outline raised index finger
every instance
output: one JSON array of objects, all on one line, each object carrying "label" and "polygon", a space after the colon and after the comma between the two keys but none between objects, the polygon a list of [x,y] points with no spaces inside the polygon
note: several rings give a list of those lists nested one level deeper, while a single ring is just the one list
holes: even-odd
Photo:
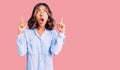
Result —
[{"label": "raised index finger", "polygon": [[63,16],[60,21],[60,24],[64,23],[63,22]]},{"label": "raised index finger", "polygon": [[24,23],[23,17],[21,17],[21,22]]}]

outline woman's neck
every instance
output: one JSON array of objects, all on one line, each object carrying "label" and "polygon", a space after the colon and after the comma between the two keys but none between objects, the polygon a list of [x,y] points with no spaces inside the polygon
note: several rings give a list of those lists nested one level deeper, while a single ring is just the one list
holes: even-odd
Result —
[{"label": "woman's neck", "polygon": [[39,27],[38,29],[37,27],[37,31],[40,36],[42,35],[45,30],[45,27]]},{"label": "woman's neck", "polygon": [[45,27],[38,27],[37,30],[40,31],[44,31],[45,29]]}]

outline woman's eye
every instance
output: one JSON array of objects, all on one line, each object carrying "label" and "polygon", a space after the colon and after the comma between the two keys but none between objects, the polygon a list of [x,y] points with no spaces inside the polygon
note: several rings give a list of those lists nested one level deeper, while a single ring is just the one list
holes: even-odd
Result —
[{"label": "woman's eye", "polygon": [[47,11],[45,10],[36,10],[37,15],[38,14],[42,13],[47,14]]},{"label": "woman's eye", "polygon": [[45,13],[47,13],[47,11],[45,10],[42,11]]},{"label": "woman's eye", "polygon": [[35,12],[38,13],[38,11]]},{"label": "woman's eye", "polygon": [[36,13],[40,13],[41,12],[37,10]]}]

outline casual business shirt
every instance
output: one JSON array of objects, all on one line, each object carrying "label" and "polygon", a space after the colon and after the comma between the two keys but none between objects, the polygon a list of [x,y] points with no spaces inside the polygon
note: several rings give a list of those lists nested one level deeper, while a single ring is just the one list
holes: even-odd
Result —
[{"label": "casual business shirt", "polygon": [[23,33],[17,36],[17,40],[18,52],[20,56],[22,56],[26,54],[27,54],[27,65],[26,70],[53,70],[53,57],[52,57],[54,53],[56,55],[61,51],[63,43],[64,43],[65,35],[63,33],[59,33],[59,34],[55,31],[57,30],[49,30],[45,29],[45,31],[41,34],[43,35],[39,35],[37,31],[37,29],[29,29],[27,28]]}]

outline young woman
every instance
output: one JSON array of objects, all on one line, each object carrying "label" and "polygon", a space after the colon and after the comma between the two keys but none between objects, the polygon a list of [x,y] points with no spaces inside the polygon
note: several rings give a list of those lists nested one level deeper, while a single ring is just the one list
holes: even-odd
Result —
[{"label": "young woman", "polygon": [[61,21],[57,24],[57,28],[59,32],[58,34],[56,30],[53,30],[54,26],[54,20],[52,16],[52,13],[48,5],[44,3],[38,3],[34,8],[32,14],[32,15],[28,21],[28,25],[26,22],[25,24],[22,17],[22,22],[20,23],[18,27],[18,31],[17,42],[19,55],[22,56],[26,54],[27,54],[27,65],[26,70],[53,70],[53,54],[57,55],[61,50],[62,48],[63,42],[64,44],[65,34],[65,25],[63,23],[63,19],[61,19]]}]

